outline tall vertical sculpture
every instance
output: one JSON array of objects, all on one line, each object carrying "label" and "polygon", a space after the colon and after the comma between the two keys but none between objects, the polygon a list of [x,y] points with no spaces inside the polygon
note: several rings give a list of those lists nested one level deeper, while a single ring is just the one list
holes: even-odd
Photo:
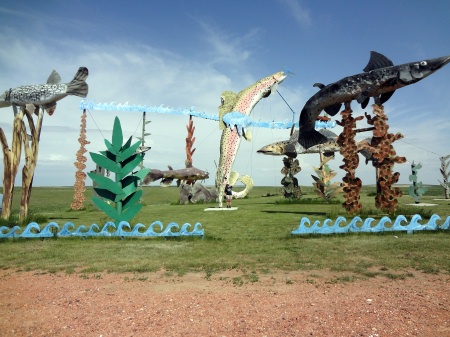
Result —
[{"label": "tall vertical sculpture", "polygon": [[[116,117],[114,123],[112,138],[111,142],[104,140],[107,150],[96,153],[90,153],[92,160],[97,164],[115,174],[115,180],[90,172],[89,177],[99,185],[94,189],[101,198],[94,196],[92,199],[95,205],[103,211],[110,217],[118,222],[131,220],[142,208],[140,201],[143,191],[139,188],[139,181],[143,179],[150,169],[142,169],[136,172],[132,172],[142,161],[145,154],[137,151],[140,143],[131,144],[132,136],[123,145],[123,135],[120,120]],[[109,200],[113,205],[102,199]]]},{"label": "tall vertical sculpture", "polygon": [[80,136],[78,140],[80,144],[80,149],[77,151],[76,156],[77,161],[73,164],[77,169],[75,174],[74,195],[73,200],[71,204],[71,209],[78,210],[82,208],[85,200],[84,191],[85,193],[85,185],[86,175],[83,171],[86,167],[85,163],[87,159],[84,155],[87,151],[85,146],[90,143],[87,139],[86,134],[86,109],[84,109],[82,113],[81,119],[80,130]]},{"label": "tall vertical sculpture", "polygon": [[426,190],[423,186],[422,182],[417,181],[418,177],[418,170],[423,167],[420,163],[415,165],[414,160],[411,164],[411,167],[412,173],[409,177],[409,179],[412,183],[410,187],[409,188],[409,193],[414,199],[416,204],[420,203],[421,196],[426,192]]},{"label": "tall vertical sculpture", "polygon": [[375,206],[390,213],[394,213],[397,209],[398,205],[397,197],[401,197],[403,192],[397,187],[392,189],[392,185],[398,182],[400,172],[393,173],[393,168],[396,163],[399,164],[406,162],[406,157],[397,156],[392,143],[404,137],[401,133],[393,134],[388,132],[389,127],[387,123],[388,118],[384,113],[384,107],[374,103],[373,108],[374,117],[366,113],[365,115],[369,124],[374,126],[373,136],[369,145],[361,144],[360,147],[369,150],[373,155],[372,163],[376,170],[377,182],[377,194],[375,198]]},{"label": "tall vertical sculpture", "polygon": [[449,182],[450,174],[450,170],[448,170],[448,169],[450,165],[450,155],[440,157],[441,165],[440,171],[442,175],[443,179],[442,181],[438,180],[440,184],[444,189],[444,195],[446,199],[450,199],[450,180]]},{"label": "tall vertical sculpture", "polygon": [[359,116],[355,118],[352,115],[352,111],[348,105],[345,110],[341,112],[342,120],[337,122],[343,129],[342,133],[338,136],[337,141],[340,147],[340,153],[343,157],[344,164],[339,167],[347,172],[343,179],[343,188],[345,199],[343,206],[349,214],[358,213],[362,210],[362,205],[360,202],[360,195],[359,193],[362,186],[361,180],[356,176],[355,171],[359,164],[359,159],[357,145],[354,138],[356,134],[356,122],[362,119],[364,116]]}]

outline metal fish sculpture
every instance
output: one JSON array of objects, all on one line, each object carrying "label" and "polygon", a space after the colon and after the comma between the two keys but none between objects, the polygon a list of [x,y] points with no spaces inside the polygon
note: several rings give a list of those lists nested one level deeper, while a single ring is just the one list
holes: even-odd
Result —
[{"label": "metal fish sculpture", "polygon": [[143,184],[147,185],[154,181],[161,179],[161,186],[168,186],[172,184],[173,180],[178,179],[177,184],[179,187],[182,181],[189,182],[193,182],[199,180],[204,180],[209,178],[209,173],[201,170],[192,166],[187,167],[183,169],[174,170],[171,166],[168,166],[169,170],[161,170],[153,169],[145,176],[143,180]]},{"label": "metal fish sculpture", "polygon": [[[327,157],[334,156],[334,153],[340,151],[340,147],[337,141],[338,136],[330,130],[322,129],[317,131],[326,138],[328,141],[312,146],[307,149],[304,148],[297,142],[299,131],[297,130],[292,134],[289,140],[281,141],[266,145],[257,151],[257,153],[276,156],[286,155],[294,158],[299,154],[322,153]],[[372,159],[372,153],[365,149],[359,151],[366,159],[366,163]],[[370,144],[371,138],[367,138],[356,143],[369,142]],[[292,152],[291,148],[295,148],[295,153]]]},{"label": "metal fish sculpture", "polygon": [[[71,82],[67,83],[60,83],[61,79],[60,75],[54,70],[53,70],[48,79],[46,84],[22,86],[10,89],[0,96],[0,108],[3,107],[13,106],[15,114],[17,113],[17,106],[22,107],[27,107],[28,110],[35,111],[37,107],[43,107],[51,117],[56,108],[56,102],[69,95],[72,95],[85,98],[88,93],[88,85],[85,81],[88,75],[88,69],[85,67],[80,67]],[[30,104],[34,106],[29,109]]]},{"label": "metal fish sculpture", "polygon": [[362,73],[344,78],[338,81],[325,86],[319,83],[313,85],[321,89],[307,101],[301,112],[299,120],[299,132],[298,141],[303,148],[307,149],[319,143],[327,142],[327,138],[314,129],[316,119],[323,110],[330,115],[334,116],[340,111],[342,103],[350,104],[352,100],[356,100],[361,105],[363,109],[367,106],[371,97],[375,98],[375,103],[381,105],[389,99],[393,94],[395,90],[417,82],[432,74],[450,62],[450,56],[443,57],[425,60],[394,66],[392,61],[383,55],[372,50],[369,62]]},{"label": "metal fish sculpture", "polygon": [[226,183],[228,182],[233,164],[238,151],[242,135],[245,139],[250,140],[250,134],[245,129],[239,130],[237,126],[233,126],[227,127],[223,121],[223,116],[231,112],[239,112],[245,115],[250,115],[254,107],[261,99],[269,96],[271,92],[276,91],[278,84],[282,82],[287,76],[283,72],[279,72],[262,79],[236,94],[236,93],[228,91],[223,92],[221,98],[221,104],[219,107],[219,121],[222,132],[220,143],[220,157],[217,169],[215,185],[219,196],[219,207],[222,207],[222,200]]}]

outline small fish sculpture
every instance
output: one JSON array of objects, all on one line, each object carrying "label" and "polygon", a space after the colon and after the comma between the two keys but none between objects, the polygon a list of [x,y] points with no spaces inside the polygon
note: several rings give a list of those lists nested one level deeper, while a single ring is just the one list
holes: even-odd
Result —
[{"label": "small fish sculpture", "polygon": [[145,176],[143,180],[143,184],[147,185],[154,181],[161,179],[161,186],[168,186],[172,184],[173,180],[177,179],[177,186],[181,186],[180,185],[182,181],[189,183],[199,180],[204,180],[209,178],[209,173],[201,170],[192,166],[189,161],[186,161],[186,168],[174,170],[171,166],[168,166],[169,170],[161,170],[153,169]]},{"label": "small fish sculpture", "polygon": [[48,79],[46,84],[30,85],[12,88],[4,92],[4,94],[0,95],[0,108],[4,107],[13,106],[14,112],[17,115],[17,107],[24,107],[28,110],[37,113],[40,106],[51,116],[54,112],[56,108],[56,102],[69,95],[72,95],[85,98],[88,93],[88,85],[85,81],[88,75],[88,69],[85,67],[80,67],[71,82],[67,83],[60,83],[61,79],[60,75],[54,70],[53,70]]},{"label": "small fish sculpture", "polygon": [[299,130],[298,141],[303,148],[307,149],[317,144],[326,142],[327,138],[314,129],[316,119],[323,110],[330,115],[334,116],[340,111],[342,103],[350,104],[352,100],[356,100],[361,105],[364,110],[372,96],[375,100],[376,104],[381,105],[389,99],[397,89],[416,83],[437,71],[450,62],[450,56],[446,56],[437,58],[402,64],[394,66],[392,61],[382,54],[372,51],[369,62],[362,73],[346,77],[338,81],[325,86],[319,82],[313,85],[321,90],[311,97],[304,106],[300,114],[299,123]]}]

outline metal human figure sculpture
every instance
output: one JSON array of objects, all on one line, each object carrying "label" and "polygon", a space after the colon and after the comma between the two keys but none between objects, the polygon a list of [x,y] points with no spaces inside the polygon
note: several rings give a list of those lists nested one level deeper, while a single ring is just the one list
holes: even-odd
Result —
[{"label": "metal human figure sculpture", "polygon": [[[346,77],[338,81],[325,86],[319,82],[313,85],[321,89],[307,101],[301,112],[299,120],[299,130],[298,143],[306,149],[316,144],[326,142],[326,138],[314,129],[316,119],[323,110],[329,115],[334,116],[340,111],[342,103],[349,103],[355,99],[361,105],[363,109],[367,106],[371,97],[374,97],[376,105],[381,105],[388,100],[397,89],[413,84],[423,79],[437,71],[450,62],[450,55],[437,58],[413,62],[395,66],[391,60],[379,53],[372,51],[369,62],[362,73]],[[295,152],[295,147],[291,146],[290,151]]]}]

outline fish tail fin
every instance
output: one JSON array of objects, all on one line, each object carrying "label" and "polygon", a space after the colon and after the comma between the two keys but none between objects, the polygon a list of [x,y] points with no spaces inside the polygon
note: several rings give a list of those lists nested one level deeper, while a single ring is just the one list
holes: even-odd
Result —
[{"label": "fish tail fin", "polygon": [[88,91],[88,85],[85,81],[88,75],[88,69],[85,67],[80,67],[78,71],[75,75],[72,81],[67,85],[67,89],[66,93],[72,95],[82,97],[84,98],[87,97]]},{"label": "fish tail fin", "polygon": [[144,178],[141,182],[145,185],[151,184],[150,183],[159,179],[163,178],[163,174],[158,170],[151,170]]},{"label": "fish tail fin", "polygon": [[306,149],[318,144],[327,142],[327,138],[319,132],[315,130],[311,130],[307,131],[300,131],[298,141],[300,145]]}]

